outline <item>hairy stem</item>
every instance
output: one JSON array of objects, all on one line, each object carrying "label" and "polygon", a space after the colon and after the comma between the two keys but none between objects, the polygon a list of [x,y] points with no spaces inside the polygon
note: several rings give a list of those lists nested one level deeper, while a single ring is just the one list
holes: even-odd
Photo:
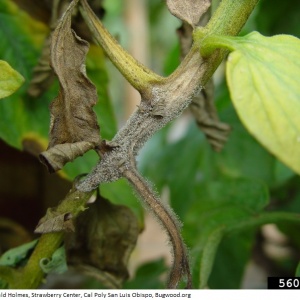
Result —
[{"label": "hairy stem", "polygon": [[[225,55],[224,51],[217,50],[207,58],[202,58],[199,51],[202,38],[209,34],[237,35],[259,0],[223,0],[215,14],[204,29],[196,29],[194,35],[194,45],[186,57],[174,73],[167,78],[162,78],[138,62],[119,45],[93,13],[85,0],[81,0],[81,12],[96,40],[103,48],[110,59],[127,79],[141,94],[143,99],[140,109],[134,113],[125,126],[115,137],[110,150],[104,153],[101,161],[85,181],[79,184],[78,188],[89,193],[81,195],[86,202],[91,195],[92,191],[100,182],[116,180],[121,177],[126,177],[131,183],[145,202],[154,212],[168,232],[173,246],[174,254],[174,262],[170,277],[169,288],[175,288],[183,275],[187,275],[188,279],[187,287],[191,287],[191,279],[186,251],[185,247],[180,235],[179,227],[171,213],[161,204],[158,198],[154,196],[153,192],[136,170],[132,169],[132,154],[136,155],[145,142],[157,131],[169,122],[175,119],[189,104],[194,93],[204,86],[220,63]],[[35,288],[40,284],[44,275],[39,267],[40,259],[46,257],[50,258],[54,252],[59,246],[62,240],[63,233],[45,233],[41,238],[28,263],[20,272],[10,287],[21,288]],[[75,211],[79,213],[83,204],[75,201],[70,201],[70,205],[64,204],[64,212],[69,214],[76,205]]]},{"label": "hairy stem", "polygon": [[167,209],[155,195],[151,188],[145,181],[141,175],[134,169],[129,168],[123,171],[124,177],[132,184],[133,188],[137,191],[141,198],[144,203],[150,208],[152,213],[156,216],[167,232],[170,238],[172,244],[173,250],[173,266],[170,275],[169,279],[168,288],[172,289],[176,288],[183,275],[187,275],[187,284],[186,288],[192,288],[192,281],[189,266],[188,258],[186,248],[180,234],[179,223],[170,208]]},{"label": "hairy stem", "polygon": [[[102,182],[110,182],[126,176],[147,205],[151,208],[167,230],[172,243],[174,255],[174,262],[170,277],[169,288],[175,288],[183,275],[187,275],[188,279],[187,287],[191,287],[191,279],[186,251],[178,226],[172,215],[162,204],[142,178],[132,166],[133,159],[144,144],[152,135],[171,121],[177,118],[190,103],[194,94],[205,85],[221,62],[227,51],[218,50],[206,58],[200,56],[200,43],[208,32],[220,32],[231,35],[239,32],[249,16],[258,0],[223,0],[218,11],[218,17],[214,17],[208,24],[204,36],[203,30],[197,29],[194,36],[195,43],[178,68],[167,78],[157,77],[145,70],[109,36],[103,25],[92,17],[93,21],[88,21],[90,13],[84,12],[88,10],[87,2],[83,0],[82,14],[86,19],[88,26],[96,36],[99,43],[124,76],[129,76],[129,80],[141,92],[142,101],[138,110],[134,112],[125,125],[116,135],[110,144],[110,148],[104,151],[101,160],[90,174],[81,182],[77,186],[78,190],[87,191],[94,189]],[[136,76],[141,78],[142,83],[130,72],[135,69],[143,71]],[[239,18],[239,22],[234,22],[234,29],[232,18]],[[240,8],[245,8],[242,14]],[[129,66],[125,64],[128,58]]]}]

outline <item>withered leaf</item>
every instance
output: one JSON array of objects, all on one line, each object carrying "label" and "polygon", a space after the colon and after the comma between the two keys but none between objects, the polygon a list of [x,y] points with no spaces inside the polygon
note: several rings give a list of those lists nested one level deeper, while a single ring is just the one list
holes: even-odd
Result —
[{"label": "withered leaf", "polygon": [[76,185],[83,175],[75,177],[72,188],[66,196],[60,203],[57,207],[51,208],[48,209],[45,216],[40,220],[35,230],[35,233],[46,233],[51,232],[70,231],[74,231],[74,226],[73,221],[76,216],[86,209],[86,203],[94,198],[94,191],[87,193],[82,192],[76,189]]},{"label": "withered leaf", "polygon": [[41,153],[39,157],[41,162],[48,167],[49,172],[54,172],[60,170],[68,162],[72,161],[79,156],[82,155],[94,147],[94,144],[84,141],[82,142],[78,142],[73,144],[71,143],[60,144]]},{"label": "withered leaf", "polygon": [[127,264],[131,253],[136,243],[139,232],[139,228],[137,219],[130,209],[124,206],[111,204],[109,201],[99,195],[94,203],[90,204],[88,209],[78,216],[75,222],[75,232],[67,234],[65,246],[67,255],[68,264],[73,266],[77,269],[89,276],[92,276],[98,280],[104,285],[109,288],[120,288],[122,283],[128,278]]},{"label": "withered leaf", "polygon": [[180,49],[180,58],[182,61],[185,56],[186,56],[190,49],[192,45],[193,40],[192,36],[193,28],[187,23],[183,21],[181,27],[178,28],[177,31],[176,30],[179,39]]},{"label": "withered leaf", "polygon": [[[50,58],[51,36],[50,33],[45,39],[40,58],[39,57],[38,63],[33,70],[33,76],[31,80],[27,91],[30,96],[34,97],[38,97],[49,88],[53,81],[54,77],[54,73],[49,64]],[[40,6],[42,4],[39,11],[41,15],[43,11],[46,15],[51,13],[51,19],[46,23],[49,23],[50,30],[53,30],[56,26],[60,17],[62,16],[64,11],[67,9],[69,2],[68,0],[57,0],[53,1],[39,1]],[[18,3],[23,9],[28,10],[29,7],[35,6],[35,4],[31,5],[27,4],[26,8],[22,6],[25,3]],[[40,16],[36,14],[33,9],[33,15],[38,18]],[[29,8],[29,14],[31,11]],[[49,10],[47,13],[47,9]]]},{"label": "withered leaf", "polygon": [[170,12],[175,16],[183,21],[187,22],[189,24],[193,27],[197,26],[198,23],[201,17],[208,9],[211,5],[212,0],[167,0],[167,5]]},{"label": "withered leaf", "polygon": [[[179,40],[181,52],[181,60],[186,56],[189,51],[191,47],[193,42],[193,38],[192,34],[193,32],[193,28],[191,25],[184,21],[182,21],[182,23],[181,27],[177,29],[177,33]],[[208,9],[201,17],[198,22],[196,26],[205,26],[208,22],[211,16],[211,9]]]},{"label": "withered leaf", "polygon": [[33,72],[33,76],[30,82],[27,92],[31,97],[39,97],[42,93],[46,91],[52,83],[54,79],[54,74],[49,64],[50,54],[50,44],[51,40],[49,35],[45,40],[40,58],[39,59],[38,64],[34,67]]},{"label": "withered leaf", "polygon": [[72,217],[73,216],[69,213],[64,213],[60,214],[56,212],[54,208],[49,208],[47,211],[46,215],[40,220],[35,230],[35,233],[46,233],[53,232],[70,231],[74,231],[74,227]]},{"label": "withered leaf", "polygon": [[194,96],[190,106],[190,108],[196,120],[198,126],[205,135],[208,141],[212,147],[215,151],[221,151],[223,147],[227,140],[228,136],[230,132],[230,126],[225,123],[220,122],[218,116],[214,102],[214,91],[213,82],[211,79],[206,86],[201,92]]},{"label": "withered leaf", "polygon": [[[50,107],[51,114],[50,135],[50,140],[47,153],[42,153],[42,157],[47,157],[46,162],[55,161],[55,156],[49,160],[50,153],[49,150],[63,144],[72,144],[81,143],[79,147],[73,147],[70,153],[70,146],[63,149],[59,148],[59,150],[64,151],[65,159],[60,161],[67,162],[82,154],[82,149],[88,150],[97,147],[100,143],[99,129],[96,116],[92,108],[96,104],[97,98],[96,88],[87,77],[85,67],[84,61],[90,45],[84,40],[77,36],[75,32],[71,29],[71,22],[72,12],[79,0],[75,0],[69,6],[52,35],[51,48],[51,65],[60,82],[60,89],[58,97],[52,103]],[[51,170],[56,170],[56,167],[52,166]],[[87,143],[84,147],[81,145]]]},{"label": "withered leaf", "polygon": [[[69,5],[70,0],[41,0],[37,2],[34,0],[14,0],[21,8],[29,13],[33,17],[45,22],[50,28],[50,30],[54,30],[59,20]],[[42,51],[38,63],[33,70],[33,75],[27,91],[31,97],[37,98],[46,91],[52,84],[54,77],[54,73],[50,66],[50,53],[51,33],[45,39]],[[92,37],[87,27],[79,13],[77,12],[72,14],[72,28],[83,38],[91,42]],[[104,13],[101,0],[93,0],[89,3],[96,14],[101,18]]]}]

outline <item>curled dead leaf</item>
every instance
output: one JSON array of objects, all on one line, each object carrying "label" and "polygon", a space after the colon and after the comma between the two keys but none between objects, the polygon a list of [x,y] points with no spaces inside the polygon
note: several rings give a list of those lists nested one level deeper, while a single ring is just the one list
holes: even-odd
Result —
[{"label": "curled dead leaf", "polygon": [[[34,18],[46,23],[49,25],[51,31],[55,28],[59,20],[67,8],[70,2],[69,0],[42,0],[38,1],[32,0],[14,0],[22,9],[26,11]],[[50,53],[51,33],[45,39],[41,54],[37,64],[33,70],[33,75],[27,91],[31,97],[37,98],[45,92],[52,84],[54,77],[54,73],[49,64],[50,58]],[[72,27],[78,35],[87,40],[92,41],[91,35],[85,23],[79,13],[77,12],[72,14]],[[102,6],[102,0],[91,0],[90,4],[97,16],[101,18],[104,14],[104,10]]]},{"label": "curled dead leaf", "polygon": [[[27,93],[32,97],[38,97],[49,88],[52,83],[54,79],[54,73],[49,64],[50,58],[51,36],[50,33],[45,39],[41,54],[37,64],[33,70],[33,75],[28,88]],[[39,1],[39,5],[41,5],[37,11],[33,10],[33,16],[39,18],[43,13],[45,14],[44,19],[47,14],[51,15],[50,20],[46,23],[49,23],[50,30],[53,30],[56,26],[59,19],[67,8],[68,4],[69,4],[68,0],[57,0],[53,1]],[[22,3],[17,2],[22,8],[26,10],[26,7],[22,7]],[[36,5],[27,5],[27,9]],[[31,10],[28,11],[31,12]]]},{"label": "curled dead leaf", "polygon": [[40,161],[45,165],[50,173],[60,170],[66,163],[72,161],[79,156],[83,155],[85,153],[89,150],[95,146],[91,143],[83,141],[83,142],[60,144],[53,147],[46,151],[42,152],[39,156]]},{"label": "curled dead leaf", "polygon": [[44,233],[66,231],[74,231],[74,227],[73,222],[74,218],[76,218],[78,214],[82,213],[86,208],[86,204],[94,198],[94,191],[87,193],[82,192],[76,189],[76,183],[85,175],[80,175],[75,178],[73,185],[71,189],[64,199],[61,201],[59,205],[53,208],[48,209],[45,216],[40,220],[35,230],[35,233]]},{"label": "curled dead leaf", "polygon": [[191,111],[195,118],[197,124],[200,129],[205,135],[208,141],[212,147],[215,151],[221,151],[223,147],[226,142],[231,129],[229,125],[220,121],[217,112],[214,102],[214,89],[213,82],[211,79],[206,86],[201,92],[194,96],[192,102],[190,106]]},{"label": "curled dead leaf", "polygon": [[[193,34],[193,28],[191,25],[184,21],[182,21],[182,25],[177,30],[177,34],[179,39],[181,56],[181,61],[186,56],[190,49],[192,45],[193,41],[193,37],[192,32]],[[208,9],[200,18],[197,24],[197,26],[202,26],[204,27],[208,22],[211,17],[211,9]]]},{"label": "curled dead leaf", "polygon": [[[72,2],[66,11],[52,35],[51,50],[51,65],[59,80],[60,86],[59,96],[53,101],[50,107],[51,114],[50,135],[50,141],[47,151],[43,153],[41,157],[50,170],[58,170],[62,165],[78,156],[83,154],[82,150],[88,151],[95,148],[100,144],[99,127],[97,121],[96,115],[92,108],[97,103],[97,92],[95,87],[87,77],[85,67],[85,59],[90,45],[84,40],[77,36],[75,32],[71,29],[71,24],[72,12],[77,4],[78,0]],[[66,144],[75,144],[81,142],[80,146],[69,146]],[[60,156],[53,153],[62,150]],[[57,151],[50,150],[54,147],[58,147]],[[67,145],[60,147],[57,145]],[[58,162],[55,158],[59,158]]]},{"label": "curled dead leaf", "polygon": [[61,213],[63,214],[58,213],[55,209],[51,208],[50,207],[47,211],[46,215],[40,220],[35,230],[35,233],[46,233],[53,232],[70,231],[74,231],[74,227],[71,213]]},{"label": "curled dead leaf", "polygon": [[45,92],[52,83],[54,79],[54,74],[49,64],[50,52],[49,46],[50,44],[50,37],[47,37],[44,43],[43,49],[37,65],[34,67],[32,80],[30,82],[27,92],[31,97],[38,97],[44,92]]}]

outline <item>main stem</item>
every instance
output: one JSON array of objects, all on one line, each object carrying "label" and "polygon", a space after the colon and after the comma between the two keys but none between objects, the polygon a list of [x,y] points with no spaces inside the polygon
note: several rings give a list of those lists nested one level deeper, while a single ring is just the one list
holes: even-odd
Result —
[{"label": "main stem", "polygon": [[[224,57],[225,51],[217,51],[205,60],[200,55],[200,44],[205,35],[210,34],[237,35],[247,20],[259,0],[223,0],[210,21],[204,29],[196,29],[194,33],[194,45],[185,59],[173,74],[166,78],[162,78],[135,61],[125,50],[121,48],[114,39],[110,39],[107,31],[102,26],[98,27],[100,31],[97,41],[113,60],[116,66],[124,75],[134,87],[149,98],[156,95],[156,101],[152,102],[152,107],[145,103],[145,112],[136,111],[125,126],[117,135],[116,140],[122,142],[117,148],[106,155],[109,159],[103,167],[97,168],[90,174],[89,182],[80,184],[81,189],[89,191],[102,181],[103,177],[98,175],[98,179],[93,178],[98,172],[107,171],[106,180],[111,172],[109,168],[116,168],[114,172],[118,175],[125,176],[134,186],[148,205],[161,212],[168,221],[163,221],[169,223],[164,225],[169,233],[173,245],[175,262],[172,271],[173,276],[170,282],[170,287],[175,287],[183,273],[188,273],[188,262],[181,258],[186,257],[185,248],[180,236],[177,225],[172,216],[161,204],[150,189],[143,185],[143,181],[136,172],[126,172],[122,174],[119,169],[124,162],[111,165],[111,161],[115,162],[115,157],[123,158],[127,156],[131,158],[133,147],[136,154],[140,147],[158,130],[166,124],[176,118],[179,114],[189,103],[193,93],[208,81]],[[15,281],[24,280],[23,288],[36,288],[44,277],[39,265],[40,258],[51,257],[62,241],[62,234],[49,233],[42,236],[28,264],[22,271],[21,276],[16,277]],[[159,100],[165,100],[168,112],[168,118],[162,113],[161,119],[146,112],[151,109]],[[144,119],[149,126],[142,126],[144,132],[139,131],[141,126],[136,126],[133,133],[131,127],[136,119],[142,124]],[[88,17],[83,13],[85,19],[92,32],[95,32],[96,25],[89,22]],[[183,270],[178,269],[180,263],[187,269]],[[154,86],[149,94],[148,91],[153,81]],[[15,282],[12,286],[22,287]],[[49,249],[49,243],[54,246]],[[83,205],[79,203],[78,209]],[[126,67],[126,61],[130,62]],[[138,143],[135,141],[138,136]],[[105,162],[105,157],[101,160]]]},{"label": "main stem", "polygon": [[17,273],[16,279],[11,283],[9,287],[13,289],[20,289],[37,288],[41,283],[44,277],[44,273],[40,266],[40,262],[43,258],[47,258],[51,259],[54,252],[59,248],[63,241],[64,233],[62,232],[52,232],[50,233],[46,233],[42,235],[38,243],[24,269],[20,270],[19,274]]},{"label": "main stem", "polygon": [[237,35],[245,24],[253,10],[259,1],[260,0],[222,0],[216,11],[213,15],[211,19],[205,28],[207,32],[220,35]]},{"label": "main stem", "polygon": [[[124,61],[118,65],[118,54],[121,48],[109,38],[109,50],[107,50],[108,43],[104,41],[108,34],[107,30],[102,37],[96,39],[107,53],[109,57],[113,57],[116,66],[126,77],[141,93],[142,101],[138,110],[134,112],[126,124],[116,135],[112,141],[111,148],[104,152],[101,160],[90,174],[76,187],[83,191],[89,191],[96,188],[100,183],[113,181],[125,176],[140,195],[143,202],[150,206],[168,233],[171,241],[174,254],[174,262],[170,277],[169,288],[175,288],[183,275],[188,275],[187,287],[191,287],[191,277],[189,271],[189,266],[185,248],[176,219],[169,210],[164,207],[137,171],[132,168],[132,157],[135,157],[146,141],[156,132],[168,123],[178,117],[185,108],[189,105],[194,94],[205,85],[225,56],[225,51],[217,50],[207,58],[200,57],[200,42],[207,34],[218,33],[230,35],[235,35],[239,32],[259,0],[223,0],[215,15],[204,29],[195,29],[194,45],[178,68],[169,77],[156,80],[148,80],[144,90],[142,83],[135,84],[136,75],[131,65],[134,61],[130,59],[130,64],[124,70]],[[98,20],[93,19],[94,24],[87,23],[93,33],[97,27],[102,29],[97,34],[101,36],[103,30]],[[128,53],[124,54],[124,50],[121,57],[129,57]],[[88,15],[83,15],[86,19]]]}]

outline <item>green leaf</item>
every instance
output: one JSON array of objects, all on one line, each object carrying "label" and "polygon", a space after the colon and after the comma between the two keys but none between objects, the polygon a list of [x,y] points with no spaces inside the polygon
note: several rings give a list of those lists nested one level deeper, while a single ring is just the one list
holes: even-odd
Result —
[{"label": "green leaf", "polygon": [[300,277],[300,261],[299,263],[296,270],[295,277]]},{"label": "green leaf", "polygon": [[148,289],[162,289],[164,288],[164,284],[162,280],[160,280],[160,278],[167,270],[168,269],[164,260],[165,259],[160,259],[146,263],[142,265],[138,268],[134,277],[129,281],[125,283],[123,288],[128,289],[141,289],[139,288]]},{"label": "green leaf", "polygon": [[65,249],[63,245],[62,247],[58,248],[53,254],[51,259],[47,258],[44,258],[40,260],[40,266],[41,268],[46,274],[51,273],[58,273],[60,274],[66,272],[68,268],[66,262],[66,260]]},{"label": "green leaf", "polygon": [[[183,231],[183,235],[188,245],[192,250],[192,255],[195,259],[193,272],[194,274],[193,282],[196,287],[199,283],[201,288],[207,285],[211,288],[238,288],[241,282],[246,262],[250,259],[251,251],[251,247],[254,241],[254,231],[263,224],[284,222],[288,222],[294,225],[299,223],[299,214],[286,213],[282,212],[264,212],[265,207],[268,205],[269,199],[268,193],[265,185],[257,181],[246,179],[227,180],[224,179],[200,185],[194,189],[194,196],[197,200],[189,208],[185,215]],[[223,277],[223,283],[220,274],[225,272],[235,274],[235,276]],[[235,264],[230,263],[234,257]],[[224,268],[225,261],[229,261],[228,262]],[[233,257],[229,260],[228,257]]]},{"label": "green leaf", "polygon": [[228,47],[234,50],[229,56],[227,66],[227,79],[233,103],[242,121],[251,134],[264,146],[284,163],[297,173],[300,173],[300,125],[299,121],[300,103],[300,88],[299,81],[300,65],[299,61],[300,57],[300,40],[292,36],[284,35],[280,35],[272,37],[265,37],[256,32],[254,32],[242,38],[231,38],[225,37],[221,42],[223,46]]},{"label": "green leaf", "polygon": [[0,259],[0,265],[5,266],[16,266],[22,263],[22,261],[26,259],[28,255],[28,254],[36,245],[38,241],[39,240],[34,240],[34,241],[27,243],[15,248],[9,250],[2,255]]},{"label": "green leaf", "polygon": [[22,142],[24,138],[32,138],[44,147],[46,147],[49,128],[49,111],[48,106],[54,97],[53,89],[38,99],[32,99],[26,93],[32,74],[32,70],[37,62],[44,38],[48,32],[47,26],[31,18],[20,10],[12,1],[4,0],[0,0],[0,25],[1,29],[0,34],[0,57],[21,73],[26,80],[24,84],[19,90],[4,101],[0,101],[0,137],[7,143],[16,148],[22,148]]},{"label": "green leaf", "polygon": [[255,229],[245,232],[238,232],[224,237],[218,248],[215,258],[210,278],[209,277],[208,286],[212,289],[237,289],[241,288],[241,284],[244,276],[245,269],[251,257],[253,249],[253,245],[255,241]]},{"label": "green leaf", "polygon": [[200,283],[199,288],[205,288],[207,285],[208,279],[211,273],[214,262],[215,256],[219,245],[224,235],[224,228],[225,227],[221,226],[215,230],[210,234],[204,247],[201,261],[200,272]]},{"label": "green leaf", "polygon": [[[194,276],[193,281],[195,286],[203,288],[209,285],[209,287],[220,288],[217,274],[224,269],[224,264],[216,263],[216,258],[232,256],[236,258],[235,265],[235,271],[237,275],[230,283],[230,286],[238,287],[242,277],[245,263],[250,256],[250,250],[241,255],[237,255],[240,250],[244,250],[244,243],[251,245],[253,242],[253,235],[244,235],[240,238],[235,239],[235,243],[227,243],[233,228],[238,229],[238,234],[244,227],[242,222],[246,220],[253,225],[246,228],[249,229],[257,228],[260,224],[252,223],[251,222],[260,216],[261,212],[268,203],[268,196],[265,185],[253,180],[246,179],[224,180],[201,184],[194,191],[194,196],[197,200],[189,208],[187,212],[183,229],[183,234],[189,248],[192,248],[192,255],[195,259],[194,268],[193,272]],[[231,268],[229,263],[225,269]],[[211,276],[216,279],[210,280]],[[229,283],[225,277],[224,280]]]},{"label": "green leaf", "polygon": [[24,82],[24,78],[6,62],[2,60],[0,60],[0,99],[8,96],[15,92],[22,84]]}]

